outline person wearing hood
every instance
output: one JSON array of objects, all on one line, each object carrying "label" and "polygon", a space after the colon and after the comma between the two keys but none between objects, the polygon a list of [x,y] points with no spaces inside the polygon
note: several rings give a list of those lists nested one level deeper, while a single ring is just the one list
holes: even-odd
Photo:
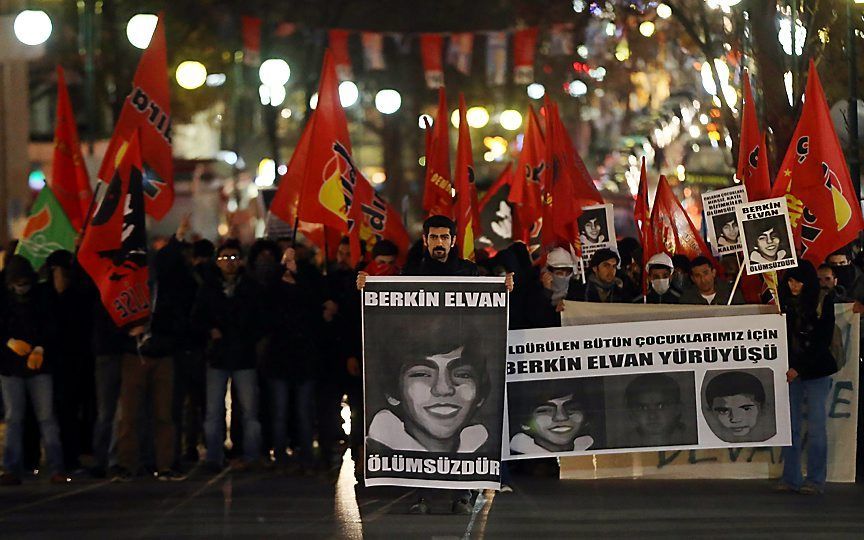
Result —
[{"label": "person wearing hood", "polygon": [[601,303],[613,303],[630,302],[633,298],[627,291],[622,280],[617,275],[618,265],[621,259],[615,251],[605,248],[594,253],[589,263],[592,273],[588,278],[584,293],[584,300],[588,302]]},{"label": "person wearing hood", "polygon": [[[527,246],[521,242],[516,242],[497,253],[492,262],[496,275],[514,274],[514,288],[509,300],[509,330],[560,326],[560,316],[551,300],[551,289],[547,288],[546,284],[552,285],[552,271],[540,273],[533,265]],[[572,275],[572,266],[569,273]]]},{"label": "person wearing hood", "polygon": [[[838,371],[837,364],[830,351],[835,323],[834,305],[832,295],[827,295],[820,300],[818,278],[811,262],[801,259],[798,266],[785,271],[779,287],[780,306],[786,317],[789,364],[787,375],[789,387],[792,446],[782,448],[784,466],[782,478],[777,487],[778,491],[795,491],[805,494],[817,494],[823,491],[827,475],[827,433],[828,401],[832,383],[832,375]],[[805,440],[802,428],[805,401],[807,424],[806,442],[807,448],[807,477],[805,481],[801,471],[801,459]]]},{"label": "person wearing hood", "polygon": [[5,411],[6,434],[3,458],[4,473],[0,478],[0,485],[21,485],[23,424],[28,397],[35,412],[45,449],[51,483],[66,483],[68,480],[64,473],[63,454],[59,428],[54,411],[51,363],[60,360],[52,347],[56,342],[56,326],[51,305],[45,288],[37,283],[37,276],[28,259],[15,254],[7,259],[5,269],[5,293],[0,298],[0,343],[4,344],[0,357],[0,383]]},{"label": "person wearing hood", "polygon": [[66,250],[57,250],[48,255],[44,266],[48,280],[46,289],[52,306],[57,327],[57,337],[54,357],[61,359],[53,367],[56,411],[64,454],[65,470],[74,471],[81,467],[79,457],[90,444],[84,442],[91,433],[92,423],[89,412],[95,410],[94,363],[93,349],[90,340],[93,324],[92,318],[81,315],[92,311],[92,305],[98,301],[98,292],[77,264],[74,255]]},{"label": "person wearing hood", "polygon": [[667,253],[657,253],[650,258],[646,265],[646,270],[648,277],[648,291],[646,297],[641,295],[634,300],[634,303],[663,304],[679,304],[680,293],[671,286],[671,277],[674,271],[672,258]]}]

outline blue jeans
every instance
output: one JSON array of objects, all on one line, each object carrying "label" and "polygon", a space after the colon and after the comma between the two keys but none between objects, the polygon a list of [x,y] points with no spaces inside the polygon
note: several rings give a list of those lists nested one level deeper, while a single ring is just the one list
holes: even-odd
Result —
[{"label": "blue jeans", "polygon": [[[258,418],[258,406],[259,400],[258,391],[257,374],[255,369],[230,370],[208,367],[206,375],[206,417],[204,426],[207,450],[207,461],[221,465],[224,459],[225,423],[225,399],[228,380],[231,379],[242,412],[243,432],[243,444],[244,460],[253,461],[260,457],[261,435],[261,427]],[[231,421],[239,421],[235,418]]]},{"label": "blue jeans", "polygon": [[805,399],[807,410],[807,482],[818,487],[824,486],[827,475],[827,436],[828,398],[833,379],[829,376],[810,380],[796,379],[789,384],[790,402],[790,414],[792,438],[792,446],[782,448],[784,464],[782,482],[794,488],[800,488],[804,482],[801,467],[801,457],[804,441],[801,426],[804,415]]},{"label": "blue jeans", "polygon": [[97,356],[95,362],[95,383],[97,407],[97,416],[94,427],[93,438],[93,451],[97,466],[105,468],[112,464],[110,459],[116,444],[115,419],[121,387],[121,364],[123,354],[113,355]]},{"label": "blue jeans", "polygon": [[313,462],[313,417],[315,384],[313,380],[308,380],[296,382],[279,378],[272,378],[267,381],[271,410],[272,432],[275,460],[280,463],[286,459],[289,400],[293,398],[291,405],[294,410],[297,423],[297,439],[296,444],[298,461],[302,464],[311,466]]},{"label": "blue jeans", "polygon": [[25,415],[28,393],[39,425],[49,469],[52,474],[63,474],[63,456],[59,428],[53,411],[53,380],[50,374],[41,374],[30,377],[0,376],[0,381],[5,412],[6,432],[6,444],[3,459],[5,471],[16,475],[21,474],[23,420]]}]

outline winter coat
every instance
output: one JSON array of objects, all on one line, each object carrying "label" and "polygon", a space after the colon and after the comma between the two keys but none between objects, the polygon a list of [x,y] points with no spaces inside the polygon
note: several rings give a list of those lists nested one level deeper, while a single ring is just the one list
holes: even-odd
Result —
[{"label": "winter coat", "polygon": [[[51,302],[47,285],[34,284],[25,295],[19,296],[4,287],[0,297],[0,369],[0,374],[5,376],[26,377],[51,372],[51,351],[56,345],[57,333],[55,309]],[[27,356],[20,356],[6,345],[9,339],[23,340],[33,348],[40,346],[44,349],[43,363],[40,369],[32,370],[27,367]]]},{"label": "winter coat", "polygon": [[831,354],[830,350],[835,324],[834,302],[833,295],[828,294],[822,302],[821,314],[817,314],[815,309],[808,309],[795,297],[788,299],[783,307],[786,316],[789,363],[789,367],[796,370],[802,380],[814,379],[829,376],[838,371],[837,363]]},{"label": "winter coat", "polygon": [[[247,278],[241,274],[238,278],[233,290],[230,294],[226,291],[225,282],[221,280],[203,284],[197,293],[192,312],[192,323],[194,330],[206,334],[207,338],[205,356],[209,365],[214,368],[231,370],[254,369],[257,364],[256,345],[265,332],[265,324],[261,302],[263,296],[260,287],[251,279]],[[221,339],[212,339],[211,329],[218,329],[222,335]]]}]

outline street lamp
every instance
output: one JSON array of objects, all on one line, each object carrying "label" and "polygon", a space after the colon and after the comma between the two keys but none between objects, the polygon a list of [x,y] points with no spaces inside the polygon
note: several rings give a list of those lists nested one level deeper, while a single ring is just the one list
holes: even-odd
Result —
[{"label": "street lamp", "polygon": [[468,109],[466,113],[466,120],[469,126],[476,129],[484,127],[488,124],[490,117],[488,110],[484,107],[476,106]]},{"label": "street lamp", "polygon": [[541,84],[537,83],[529,84],[526,90],[529,97],[536,100],[542,98],[545,94],[545,87]]},{"label": "street lamp", "polygon": [[38,10],[24,10],[17,15],[13,24],[13,29],[16,36],[19,41],[24,44],[33,46],[40,45],[46,42],[52,33],[52,24],[50,18],[44,11]]},{"label": "street lamp", "polygon": [[500,114],[499,121],[500,125],[505,129],[513,132],[521,127],[523,120],[521,113],[515,110],[510,109],[504,111]]},{"label": "street lamp", "polygon": [[338,88],[340,98],[340,102],[343,108],[352,106],[358,101],[359,95],[359,91],[355,83],[351,81],[343,81]]},{"label": "street lamp", "polygon": [[158,22],[158,16],[154,14],[145,14],[141,13],[131,17],[127,24],[126,31],[127,38],[134,47],[141,49],[146,49],[149,45],[151,39]]},{"label": "street lamp", "polygon": [[289,81],[291,73],[290,67],[287,62],[281,59],[268,59],[261,63],[259,70],[259,77],[262,84],[269,87],[280,86],[284,86]]},{"label": "street lamp", "polygon": [[179,85],[183,88],[189,90],[193,90],[198,88],[205,84],[207,76],[206,66],[196,61],[188,60],[180,63],[177,68],[175,73],[175,77]]},{"label": "street lamp", "polygon": [[399,110],[401,106],[401,96],[398,91],[391,89],[383,89],[376,94],[375,99],[375,105],[377,110],[383,114],[392,114]]}]

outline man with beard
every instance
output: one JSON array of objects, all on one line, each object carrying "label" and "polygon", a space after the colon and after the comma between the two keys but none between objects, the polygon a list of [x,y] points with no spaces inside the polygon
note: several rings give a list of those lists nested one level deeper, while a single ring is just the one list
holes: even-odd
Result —
[{"label": "man with beard", "polygon": [[[402,274],[408,276],[453,276],[476,277],[480,275],[476,264],[458,257],[457,251],[453,249],[456,245],[456,223],[444,215],[432,215],[423,222],[423,252],[421,258],[409,262],[403,270]],[[441,490],[429,489],[418,490],[419,497],[409,508],[409,514],[429,514],[431,510],[429,501],[434,498],[441,498]],[[451,511],[455,514],[470,514],[472,511],[470,491],[455,490],[451,496]],[[359,272],[356,281],[357,290],[363,290],[369,273]],[[504,285],[509,293],[513,290],[513,273],[507,273]]]}]

